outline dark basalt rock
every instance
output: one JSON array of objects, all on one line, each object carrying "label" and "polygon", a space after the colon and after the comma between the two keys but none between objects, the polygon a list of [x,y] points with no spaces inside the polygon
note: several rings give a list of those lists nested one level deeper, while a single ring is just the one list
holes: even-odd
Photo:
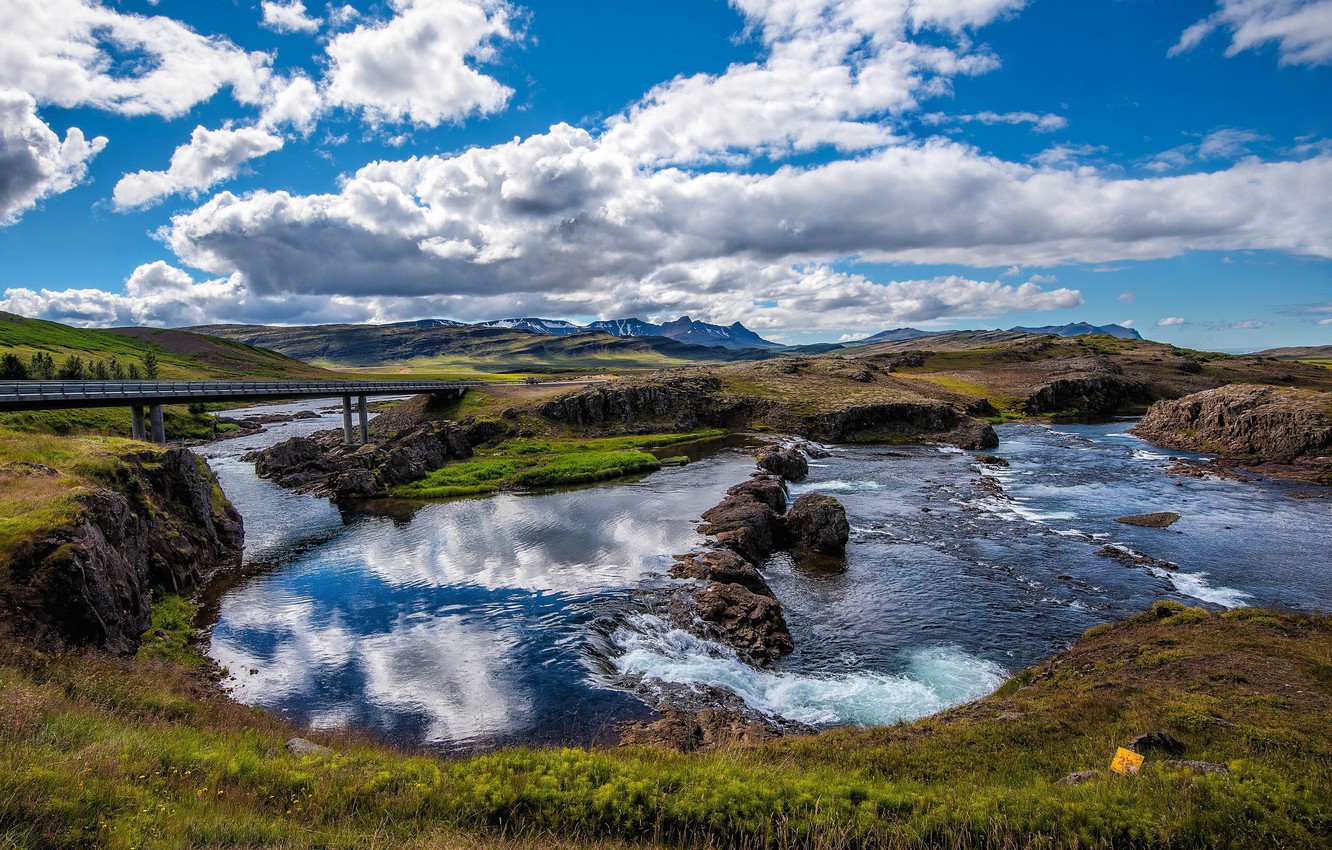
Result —
[{"label": "dark basalt rock", "polygon": [[733,647],[755,661],[761,663],[775,661],[793,650],[794,646],[782,612],[782,605],[773,596],[756,593],[739,584],[714,581],[695,595],[699,616],[705,621],[720,627]]},{"label": "dark basalt rock", "polygon": [[796,549],[836,556],[844,555],[850,531],[844,507],[833,497],[811,492],[798,498],[782,521],[783,536]]},{"label": "dark basalt rock", "polygon": [[437,421],[421,424],[371,445],[343,445],[341,432],[322,432],[309,438],[295,437],[266,449],[246,454],[243,459],[254,462],[257,474],[288,488],[332,498],[336,501],[363,499],[385,494],[395,486],[423,478],[452,459],[470,457],[472,453],[468,434],[454,423]]},{"label": "dark basalt rock", "polygon": [[782,478],[775,476],[761,473],[757,473],[747,481],[730,487],[727,492],[728,497],[749,498],[767,505],[775,512],[784,513],[786,509],[786,493]]},{"label": "dark basalt rock", "polygon": [[216,479],[202,459],[185,449],[139,452],[119,459],[104,489],[78,497],[78,516],[42,538],[21,543],[11,554],[7,580],[0,589],[0,622],[54,648],[65,644],[97,646],[119,654],[132,654],[150,623],[150,598],[154,587],[183,594],[204,585],[216,572],[238,565],[244,536],[241,517],[217,487]]},{"label": "dark basalt rock", "polygon": [[738,495],[729,495],[720,503],[702,514],[703,523],[697,528],[700,533],[715,537],[717,542],[753,563],[760,563],[775,551],[777,543],[777,525],[778,515],[768,503],[759,500],[748,492],[743,491]]},{"label": "dark basalt rock", "polygon": [[726,549],[710,549],[679,556],[669,572],[674,577],[706,580],[723,583],[739,584],[754,593],[770,597],[774,595],[757,568],[734,552]]},{"label": "dark basalt rock", "polygon": [[765,451],[759,455],[757,460],[759,467],[783,478],[789,481],[799,481],[807,477],[809,469],[807,460],[799,450],[788,448],[778,448]]},{"label": "dark basalt rock", "polygon": [[1173,756],[1178,756],[1183,754],[1187,748],[1184,743],[1162,730],[1154,730],[1135,737],[1126,744],[1126,748],[1135,752],[1142,753],[1149,751],[1157,751]]}]

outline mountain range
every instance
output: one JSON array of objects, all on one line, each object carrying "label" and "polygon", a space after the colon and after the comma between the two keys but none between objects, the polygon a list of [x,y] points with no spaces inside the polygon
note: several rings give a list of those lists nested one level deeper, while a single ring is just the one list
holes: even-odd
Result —
[{"label": "mountain range", "polygon": [[[761,337],[739,322],[724,326],[694,320],[686,315],[676,320],[658,324],[634,318],[603,320],[581,325],[566,320],[535,317],[509,318],[468,324],[446,319],[432,319],[395,323],[390,327],[484,327],[526,331],[542,335],[563,336],[591,332],[599,332],[622,338],[661,337],[692,345],[719,346],[729,349],[780,349],[786,347]],[[1098,326],[1082,322],[1058,326],[1014,327],[1011,332],[1035,334],[1051,334],[1064,337],[1098,334],[1130,339],[1142,339],[1138,331],[1116,324]],[[897,342],[946,334],[953,331],[926,331],[909,327],[883,331],[861,340],[847,343],[852,346],[886,342]]]},{"label": "mountain range", "polygon": [[[720,346],[730,349],[753,348],[781,348],[779,344],[764,339],[738,322],[727,327],[694,320],[686,315],[674,321],[658,324],[632,318],[597,321],[586,325],[580,325],[564,320],[531,317],[525,318],[512,318],[476,323],[480,327],[496,327],[529,331],[534,333],[562,336],[588,332],[599,332],[618,337],[663,337],[691,345]],[[442,324],[450,320],[428,320]]]},{"label": "mountain range", "polygon": [[[1143,339],[1137,330],[1116,324],[1097,326],[1083,322],[1057,326],[1023,327],[1019,326],[1008,329],[1009,332],[1033,334],[1038,335],[1050,334],[1063,337],[1071,337],[1098,334],[1127,339]],[[883,331],[866,338],[847,343],[852,346],[888,342],[898,342],[955,333],[951,330],[939,331],[925,331],[908,327]]]}]

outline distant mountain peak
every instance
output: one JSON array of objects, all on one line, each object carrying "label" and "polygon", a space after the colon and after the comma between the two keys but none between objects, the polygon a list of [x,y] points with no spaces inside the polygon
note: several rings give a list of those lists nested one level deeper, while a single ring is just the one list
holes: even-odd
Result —
[{"label": "distant mountain peak", "polygon": [[[1097,326],[1082,321],[1059,326],[1019,327],[1008,328],[1009,332],[1036,334],[1050,334],[1065,337],[1071,337],[1096,334],[1103,334],[1126,339],[1143,339],[1137,330],[1116,324]],[[949,330],[937,331],[927,331],[907,327],[882,331],[866,338],[850,343],[852,345],[862,345],[887,342],[898,342],[940,335],[954,332]]]},{"label": "distant mountain peak", "polygon": [[533,317],[503,319],[479,323],[483,327],[500,327],[560,336],[587,331],[598,331],[621,337],[663,336],[680,342],[737,349],[742,348],[777,348],[781,346],[762,338],[737,321],[726,327],[693,320],[686,315],[663,324],[655,324],[635,317],[596,321],[585,326],[562,320]]}]

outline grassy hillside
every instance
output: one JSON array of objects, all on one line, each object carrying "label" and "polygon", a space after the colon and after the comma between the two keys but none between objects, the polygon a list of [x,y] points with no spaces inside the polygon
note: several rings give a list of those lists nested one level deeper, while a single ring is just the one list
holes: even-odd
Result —
[{"label": "grassy hillside", "polygon": [[[715,753],[677,754],[638,748],[509,750],[458,759],[408,755],[351,737],[322,737],[336,752],[301,756],[283,748],[296,731],[278,719],[228,702],[152,646],[175,639],[167,627],[132,663],[95,655],[36,656],[8,643],[0,652],[0,846],[163,847],[600,847],[609,841],[638,846],[913,848],[1326,847],[1332,826],[1332,619],[1245,610],[1218,616],[1161,602],[1153,610],[1123,623],[1092,629],[1073,649],[1015,677],[985,700],[918,722],[879,729],[848,729]],[[1187,745],[1181,758],[1223,766],[1224,772],[1202,773],[1151,749],[1140,776],[1112,778],[1106,770],[1116,747],[1158,728]],[[1089,782],[1065,788],[1055,781],[1075,771],[1093,771]]]},{"label": "grassy hillside", "polygon": [[[1275,360],[1255,355],[1236,356],[1191,350],[1146,340],[1119,339],[1103,335],[1069,338],[1017,335],[1007,332],[961,332],[938,337],[866,346],[844,356],[849,361],[891,369],[895,378],[914,382],[921,393],[946,393],[961,399],[986,399],[1003,413],[1016,417],[1030,413],[1028,399],[1039,387],[1062,381],[1108,381],[1125,401],[1115,412],[1142,412],[1149,400],[1178,397],[1231,383],[1251,383],[1292,386],[1323,391],[1332,390],[1332,372],[1310,364]],[[1075,412],[1076,401],[1068,406],[1068,412]]]},{"label": "grassy hillside", "polygon": [[[271,351],[183,331],[140,328],[101,330],[80,329],[53,322],[25,318],[0,311],[0,357],[11,354],[27,365],[35,354],[49,355],[57,369],[70,358],[79,358],[90,372],[96,364],[141,370],[150,354],[156,359],[161,380],[228,379],[340,379],[346,376]],[[131,417],[127,408],[91,408],[74,410],[21,412],[0,414],[0,428],[31,433],[128,435]],[[168,437],[172,439],[204,437],[212,432],[212,420],[180,405],[165,408]]]},{"label": "grassy hillside", "polygon": [[109,362],[113,357],[125,364],[140,363],[149,352],[159,360],[160,376],[163,380],[179,380],[213,378],[334,378],[326,369],[314,367],[285,355],[234,342],[182,331],[147,328],[120,328],[108,330],[78,329],[54,322],[26,318],[0,311],[0,355],[12,353],[27,361],[37,352],[49,353],[58,364],[69,356],[80,356],[86,363]]}]

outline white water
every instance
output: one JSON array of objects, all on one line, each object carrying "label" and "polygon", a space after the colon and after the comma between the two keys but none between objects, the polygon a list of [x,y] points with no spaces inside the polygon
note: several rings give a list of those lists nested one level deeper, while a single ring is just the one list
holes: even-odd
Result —
[{"label": "white water", "polygon": [[918,718],[991,693],[1008,675],[1000,666],[948,646],[921,648],[907,653],[904,672],[897,674],[863,671],[828,674],[806,674],[759,669],[740,661],[732,649],[673,628],[653,614],[633,615],[610,639],[623,651],[613,662],[622,675],[678,685],[724,688],[740,696],[749,707],[764,713],[814,725],[882,725]]}]

